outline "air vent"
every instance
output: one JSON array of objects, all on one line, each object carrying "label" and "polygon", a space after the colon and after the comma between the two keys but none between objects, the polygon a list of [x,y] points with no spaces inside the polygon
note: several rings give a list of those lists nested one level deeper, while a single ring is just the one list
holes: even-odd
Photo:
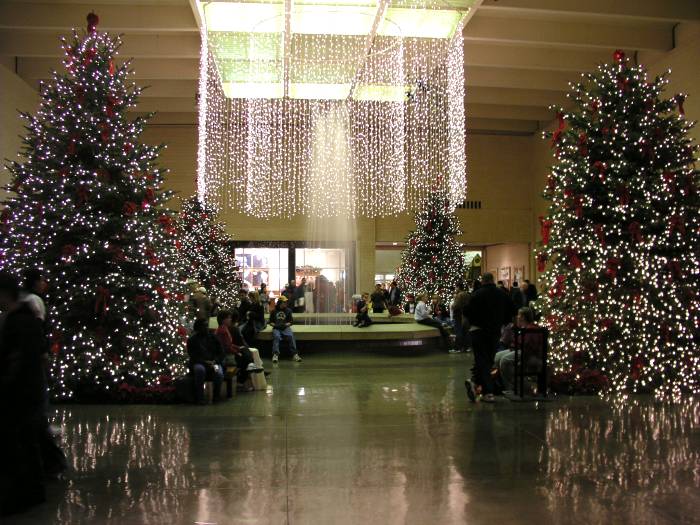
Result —
[{"label": "air vent", "polygon": [[478,201],[465,201],[461,204],[457,206],[457,208],[462,209],[481,209],[482,204],[480,200]]}]

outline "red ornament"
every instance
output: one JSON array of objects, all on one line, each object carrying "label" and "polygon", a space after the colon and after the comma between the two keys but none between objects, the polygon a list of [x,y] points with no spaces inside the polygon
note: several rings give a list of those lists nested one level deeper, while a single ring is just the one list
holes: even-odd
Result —
[{"label": "red ornament", "polygon": [[87,29],[88,33],[92,33],[96,31],[96,27],[99,23],[99,19],[98,15],[93,12],[91,12],[86,16],[87,22]]},{"label": "red ornament", "polygon": [[614,51],[613,56],[613,57],[616,62],[622,62],[625,60],[626,56],[623,50],[618,49]]},{"label": "red ornament", "polygon": [[51,353],[56,356],[60,353],[61,347],[60,343],[56,341],[51,344]]},{"label": "red ornament", "polygon": [[108,71],[110,75],[110,76],[114,76],[115,71],[115,67],[113,62],[111,59],[109,62],[109,67]]},{"label": "red ornament", "polygon": [[188,334],[186,329],[184,326],[180,325],[177,329],[178,333],[181,337],[186,338]]}]

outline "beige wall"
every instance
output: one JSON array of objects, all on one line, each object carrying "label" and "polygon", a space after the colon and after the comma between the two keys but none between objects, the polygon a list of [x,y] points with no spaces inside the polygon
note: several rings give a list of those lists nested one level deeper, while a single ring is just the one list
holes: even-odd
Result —
[{"label": "beige wall", "polygon": [[[20,136],[25,135],[25,121],[20,119],[18,111],[33,113],[38,109],[39,99],[38,93],[5,66],[0,64],[0,158],[3,166],[7,163],[4,159],[19,160],[18,155],[21,144]],[[3,167],[0,172],[0,186],[5,186],[8,182],[11,174]],[[5,198],[5,192],[0,189],[0,199]]]},{"label": "beige wall", "polygon": [[484,249],[482,267],[486,271],[494,271],[494,276],[496,280],[500,280],[498,269],[506,267],[511,268],[510,279],[512,285],[516,268],[524,267],[523,279],[530,279],[530,256],[531,248],[529,243],[512,243],[498,245],[488,246]]},{"label": "beige wall", "polygon": [[401,250],[395,249],[377,249],[375,257],[375,273],[384,274],[390,274],[395,272],[401,261]]}]

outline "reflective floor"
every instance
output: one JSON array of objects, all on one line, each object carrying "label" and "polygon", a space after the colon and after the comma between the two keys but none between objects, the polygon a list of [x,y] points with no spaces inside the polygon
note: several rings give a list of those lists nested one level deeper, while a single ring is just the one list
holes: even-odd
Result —
[{"label": "reflective floor", "polygon": [[439,354],[410,357],[320,354],[308,356],[301,365],[282,360],[271,376],[267,392],[239,394],[232,400],[216,406],[68,406],[55,409],[55,424],[62,426],[71,468],[67,481],[50,483],[49,502],[4,524],[246,524],[250,523],[337,524],[626,524],[700,523],[700,399],[664,406],[644,397],[621,408],[594,398],[561,399],[543,404],[500,402],[493,405],[469,404],[462,384],[471,362],[471,356]]}]

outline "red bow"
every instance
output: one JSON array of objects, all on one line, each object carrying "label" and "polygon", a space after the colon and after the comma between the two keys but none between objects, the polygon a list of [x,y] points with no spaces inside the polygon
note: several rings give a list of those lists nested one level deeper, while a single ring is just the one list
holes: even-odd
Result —
[{"label": "red bow", "polygon": [[670,272],[670,276],[672,281],[674,281],[681,278],[682,274],[681,269],[680,262],[676,260],[671,260],[666,265]]},{"label": "red bow", "polygon": [[669,190],[672,192],[675,192],[675,183],[676,177],[675,173],[668,171],[664,171],[662,176],[665,183],[669,186]]},{"label": "red bow", "polygon": [[619,199],[619,204],[625,206],[629,204],[630,200],[630,194],[629,190],[626,186],[622,185],[617,188],[617,191]]},{"label": "red bow", "polygon": [[631,374],[634,380],[638,380],[641,375],[641,373],[644,367],[644,358],[639,356],[633,358],[631,365],[632,370]]},{"label": "red bow", "polygon": [[86,187],[87,186],[82,185],[77,188],[76,192],[78,199],[78,203],[79,205],[84,204],[88,201],[89,192]]},{"label": "red bow", "polygon": [[165,299],[169,299],[171,298],[171,294],[168,292],[162,287],[156,287],[156,290],[159,295],[163,298]]},{"label": "red bow", "polygon": [[558,125],[558,129],[553,133],[551,143],[551,147],[553,147],[557,144],[561,137],[565,128],[565,123],[564,114],[560,112],[557,113]]},{"label": "red bow", "polygon": [[539,253],[536,258],[537,264],[537,270],[540,274],[541,273],[545,271],[547,259],[547,255],[543,253]]},{"label": "red bow", "polygon": [[588,142],[588,138],[586,134],[584,133],[580,133],[578,139],[578,148],[580,156],[584,156],[588,155],[588,148],[587,146]]},{"label": "red bow", "polygon": [[158,219],[159,224],[165,228],[166,228],[170,227],[172,223],[172,219],[169,216],[165,215],[161,215]]},{"label": "red bow", "polygon": [[106,313],[108,306],[109,299],[111,295],[110,289],[98,285],[97,290],[97,296],[95,306],[95,314],[99,313],[101,309],[103,314]]}]

